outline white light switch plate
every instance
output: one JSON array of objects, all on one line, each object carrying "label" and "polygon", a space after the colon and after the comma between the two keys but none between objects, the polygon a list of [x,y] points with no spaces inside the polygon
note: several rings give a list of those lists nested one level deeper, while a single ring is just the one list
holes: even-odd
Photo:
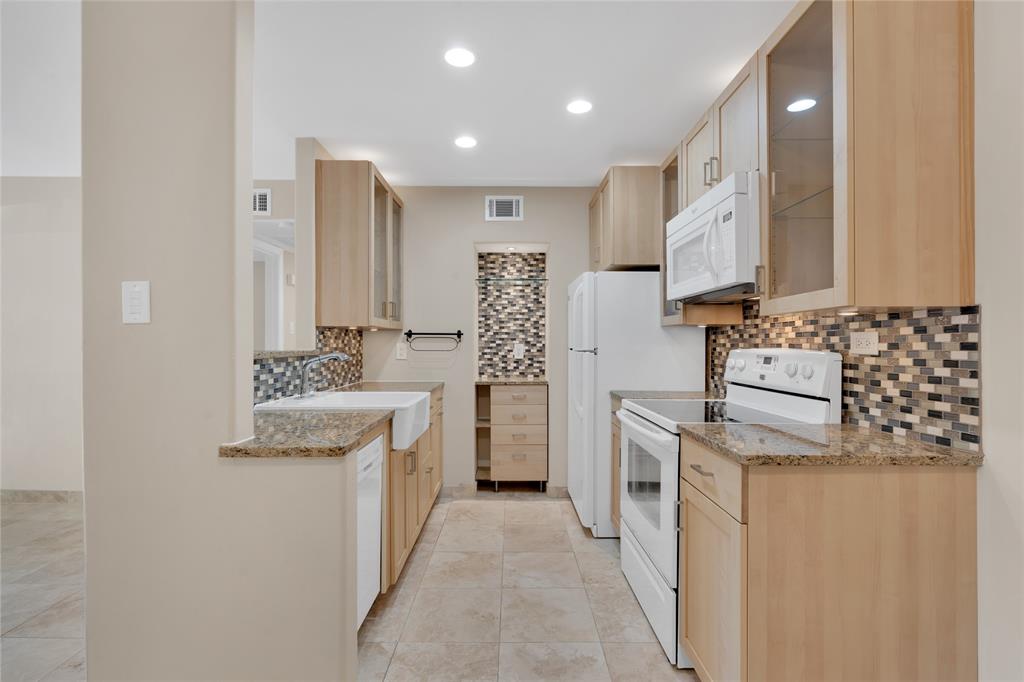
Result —
[{"label": "white light switch plate", "polygon": [[523,359],[525,355],[525,344],[516,341],[513,345],[513,355],[515,359]]},{"label": "white light switch plate", "polygon": [[396,346],[396,360],[407,360],[408,356],[408,344],[404,342],[399,342]]},{"label": "white light switch plate", "polygon": [[122,303],[122,323],[127,324],[147,324],[151,323],[150,304],[150,281],[123,281],[121,285]]},{"label": "white light switch plate", "polygon": [[851,352],[855,354],[876,356],[879,354],[878,343],[878,333],[874,331],[867,331],[865,332],[851,332]]}]

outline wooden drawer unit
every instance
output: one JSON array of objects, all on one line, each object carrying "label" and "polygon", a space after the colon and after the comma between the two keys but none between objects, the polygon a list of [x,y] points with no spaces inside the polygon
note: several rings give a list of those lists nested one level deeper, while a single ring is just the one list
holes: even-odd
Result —
[{"label": "wooden drawer unit", "polygon": [[492,440],[495,445],[547,445],[547,425],[499,425],[492,425]]},{"label": "wooden drawer unit", "polygon": [[681,476],[687,481],[739,521],[745,521],[746,517],[744,505],[744,469],[740,464],[714,452],[684,436],[680,439],[681,459]]},{"label": "wooden drawer unit", "polygon": [[542,489],[548,478],[548,388],[546,384],[493,384],[482,382],[476,385],[476,481],[494,482],[496,491],[500,481],[540,481]]},{"label": "wooden drawer unit", "polygon": [[496,405],[492,408],[491,423],[497,425],[547,425],[547,405],[538,405],[524,404],[522,405]]},{"label": "wooden drawer unit", "polygon": [[496,405],[547,405],[547,386],[530,385],[526,386],[505,385],[497,386],[491,386],[491,404]]},{"label": "wooden drawer unit", "polygon": [[547,445],[493,445],[491,455],[491,467],[492,479],[504,481],[539,481],[547,479]]}]

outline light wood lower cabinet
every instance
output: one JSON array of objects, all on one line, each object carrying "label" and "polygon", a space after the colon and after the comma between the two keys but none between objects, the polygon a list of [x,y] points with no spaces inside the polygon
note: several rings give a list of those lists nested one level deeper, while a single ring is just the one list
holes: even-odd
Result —
[{"label": "light wood lower cabinet", "polygon": [[680,593],[679,619],[681,640],[703,682],[740,680],[745,677],[741,672],[745,642],[744,618],[745,606],[745,586],[746,528],[686,481],[681,481],[681,528],[687,529],[679,538],[679,563],[683,569]]},{"label": "light wood lower cabinet", "polygon": [[440,388],[432,397],[431,403],[432,407],[429,428],[408,450],[391,450],[387,475],[384,533],[386,538],[382,545],[385,556],[384,563],[388,568],[384,586],[389,587],[397,581],[412,550],[443,484],[443,413]]},{"label": "light wood lower cabinet", "polygon": [[976,680],[978,676],[977,629],[976,468],[963,466],[744,466],[681,437],[679,639],[703,682],[726,680]]},{"label": "light wood lower cabinet", "polygon": [[620,509],[620,485],[621,463],[621,426],[618,417],[613,414],[611,418],[612,423],[611,428],[611,512],[612,524],[617,531],[619,529],[621,516]]},{"label": "light wood lower cabinet", "polygon": [[548,477],[548,388],[546,384],[506,385],[481,383],[476,386],[476,439],[477,481],[506,481],[525,481],[546,482]]}]

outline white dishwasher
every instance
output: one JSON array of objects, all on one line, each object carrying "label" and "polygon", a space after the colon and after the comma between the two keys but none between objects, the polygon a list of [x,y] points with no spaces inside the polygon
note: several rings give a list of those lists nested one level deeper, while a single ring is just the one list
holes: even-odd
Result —
[{"label": "white dishwasher", "polygon": [[357,451],[357,566],[357,592],[358,626],[362,623],[380,591],[381,559],[381,521],[384,439],[382,435]]}]

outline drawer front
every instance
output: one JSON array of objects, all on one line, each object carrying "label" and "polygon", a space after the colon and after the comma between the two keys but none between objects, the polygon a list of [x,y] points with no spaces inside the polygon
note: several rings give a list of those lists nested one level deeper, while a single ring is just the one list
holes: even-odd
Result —
[{"label": "drawer front", "polygon": [[547,405],[547,386],[491,386],[491,405],[515,405],[520,404]]},{"label": "drawer front", "polygon": [[547,405],[536,405],[525,404],[521,405],[496,405],[491,408],[491,424],[506,425],[516,425],[525,424],[542,425],[547,423]]},{"label": "drawer front", "polygon": [[492,425],[491,429],[492,435],[492,444],[503,445],[547,445],[547,425],[524,425],[520,426],[504,425]]},{"label": "drawer front", "polygon": [[736,519],[742,522],[746,522],[743,478],[743,468],[740,464],[714,452],[684,436],[680,438],[681,458],[681,476]]},{"label": "drawer front", "polygon": [[524,446],[504,445],[493,445],[491,455],[491,478],[500,481],[539,481],[547,479],[547,447],[543,445],[528,445]]}]

